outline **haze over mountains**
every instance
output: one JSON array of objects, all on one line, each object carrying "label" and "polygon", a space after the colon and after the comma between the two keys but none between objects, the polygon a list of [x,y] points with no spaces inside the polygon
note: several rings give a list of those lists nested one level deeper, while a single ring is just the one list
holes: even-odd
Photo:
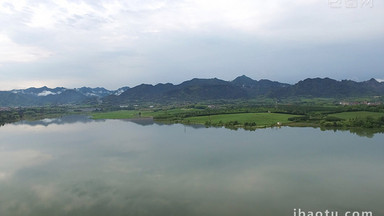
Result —
[{"label": "haze over mountains", "polygon": [[328,78],[310,78],[300,81],[293,85],[263,79],[256,81],[244,75],[230,81],[226,81],[215,78],[209,79],[192,79],[176,85],[170,83],[153,85],[143,84],[131,88],[127,87],[123,87],[113,91],[101,87],[95,88],[84,87],[73,89],[69,89],[61,87],[53,88],[45,87],[6,91],[0,91],[0,106],[30,106],[53,105],[95,103],[106,103],[118,105],[124,104],[146,102],[162,103],[184,101],[194,102],[198,101],[215,100],[250,99],[260,97],[280,98],[299,97],[316,97],[335,98],[367,96],[384,95],[384,83],[378,81],[374,79],[362,82],[357,82],[349,80],[345,80],[339,81]]},{"label": "haze over mountains", "polygon": [[33,87],[26,89],[22,89],[7,91],[0,91],[0,106],[32,106],[53,105],[74,104],[93,103],[97,103],[101,102],[101,98],[111,95],[119,95],[130,87],[123,87],[113,91],[98,87],[99,88],[93,88],[85,87],[73,89],[64,88],[64,87],[49,88],[45,86],[44,87],[38,88]]}]

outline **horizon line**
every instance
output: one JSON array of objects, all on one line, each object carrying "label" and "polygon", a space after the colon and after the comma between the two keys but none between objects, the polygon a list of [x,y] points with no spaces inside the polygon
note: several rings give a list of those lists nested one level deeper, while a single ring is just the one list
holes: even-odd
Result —
[{"label": "horizon line", "polygon": [[304,79],[302,79],[294,83],[290,83],[282,82],[275,80],[268,79],[264,78],[258,79],[260,80],[254,79],[244,74],[238,76],[232,80],[224,80],[216,77],[210,78],[200,78],[196,77],[188,80],[183,81],[179,84],[175,84],[170,82],[161,82],[154,84],[144,83],[138,84],[132,87],[130,87],[127,85],[122,86],[112,90],[101,86],[92,87],[83,85],[85,86],[71,88],[62,86],[50,87],[46,85],[40,86],[41,87],[35,86],[31,86],[23,88],[16,88],[5,90],[0,89],[0,91],[6,91],[23,90],[33,88],[43,88],[45,87],[51,89],[59,88],[72,89],[79,89],[84,87],[87,88],[103,88],[110,91],[115,91],[121,88],[127,87],[129,88],[133,88],[142,85],[150,85],[155,86],[161,84],[166,84],[179,85],[185,82],[197,79],[203,80],[216,79],[228,82],[232,82],[233,81],[237,78],[244,76],[256,81],[267,80],[274,82],[277,82],[285,84],[294,85],[301,81],[303,81],[309,79],[330,79],[338,81],[345,81],[364,82],[373,79],[380,83],[384,83],[384,79],[377,78],[373,78],[373,77],[367,80],[359,81],[354,80],[350,79],[341,79],[341,80],[328,77],[308,77]]}]

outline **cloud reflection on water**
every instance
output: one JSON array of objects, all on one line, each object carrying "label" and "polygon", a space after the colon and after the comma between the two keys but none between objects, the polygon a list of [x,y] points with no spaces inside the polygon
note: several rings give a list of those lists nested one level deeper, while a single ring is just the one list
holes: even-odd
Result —
[{"label": "cloud reflection on water", "polygon": [[154,124],[143,127],[135,123],[116,120],[107,120],[103,122],[83,122],[63,124],[49,124],[37,133],[31,132],[25,124],[8,125],[0,129],[0,173],[6,173],[7,177],[0,181],[0,215],[180,215],[290,215],[293,208],[334,209],[363,208],[371,210],[380,210],[384,192],[381,182],[384,178],[382,134],[369,139],[355,136],[349,133],[324,131],[311,128],[295,128],[267,129],[250,132],[241,130],[235,131],[219,128],[210,128],[202,130],[189,129],[186,134],[182,125],[161,126]]}]

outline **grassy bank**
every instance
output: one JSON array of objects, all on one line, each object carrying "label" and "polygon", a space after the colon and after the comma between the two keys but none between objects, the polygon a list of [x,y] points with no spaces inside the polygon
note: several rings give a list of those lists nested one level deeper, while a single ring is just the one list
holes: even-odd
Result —
[{"label": "grassy bank", "polygon": [[179,109],[159,110],[124,110],[105,112],[95,112],[91,114],[91,115],[93,119],[128,119],[144,117],[163,118],[167,119],[168,118],[180,115],[183,115],[197,111],[196,109],[178,108]]},{"label": "grassy bank", "polygon": [[215,115],[203,116],[191,117],[185,118],[183,122],[188,123],[195,124],[218,125],[229,125],[227,124],[237,125],[256,126],[260,127],[271,126],[291,122],[287,119],[291,117],[296,117],[297,115],[286,114],[272,113],[239,113],[237,114],[225,114]]},{"label": "grassy bank", "polygon": [[218,114],[212,113],[211,115],[196,109],[172,109],[170,110],[160,110],[156,111],[146,110],[141,111],[135,110],[125,110],[108,112],[92,113],[92,119],[125,119],[145,117],[152,117],[156,120],[172,122],[179,122],[187,124],[201,124],[209,126],[219,126],[242,127],[267,127],[277,125],[281,125],[290,122],[288,119],[292,117],[297,117],[298,115],[274,113],[238,113]]},{"label": "grassy bank", "polygon": [[102,112],[92,113],[91,115],[93,119],[127,119],[136,118],[140,116],[140,112],[143,117],[146,116],[147,112],[142,112],[135,110],[120,110],[120,111]]},{"label": "grassy bank", "polygon": [[334,117],[339,118],[344,120],[355,119],[363,119],[371,117],[372,118],[379,118],[384,116],[384,113],[374,112],[363,111],[360,111],[356,112],[344,112],[333,114],[328,115]]},{"label": "grassy bank", "polygon": [[228,107],[211,109],[207,108],[200,109],[194,108],[155,109],[139,110],[125,110],[106,112],[95,112],[91,114],[94,119],[128,119],[144,117],[152,117],[157,121],[173,123],[194,124],[200,124],[208,126],[223,126],[229,128],[243,128],[253,130],[257,128],[278,126],[282,125],[291,126],[300,126],[334,128],[376,128],[384,131],[384,112],[380,109],[376,112],[368,111],[365,109],[372,109],[372,107],[361,107],[362,110],[357,110],[359,107],[355,107],[351,110],[346,111],[347,107],[323,107],[301,106],[279,106],[278,108],[264,107],[236,107],[232,108]]}]

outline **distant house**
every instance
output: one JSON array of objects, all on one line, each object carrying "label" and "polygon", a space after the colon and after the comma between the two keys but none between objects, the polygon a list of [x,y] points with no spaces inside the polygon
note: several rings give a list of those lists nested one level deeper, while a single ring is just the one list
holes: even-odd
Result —
[{"label": "distant house", "polygon": [[370,102],[366,101],[362,102],[350,102],[343,101],[339,102],[339,104],[344,106],[357,105],[365,105],[372,106],[381,105],[381,103],[379,102]]},{"label": "distant house", "polygon": [[7,111],[12,110],[8,107],[0,107],[0,111]]},{"label": "distant house", "polygon": [[340,102],[339,103],[339,104],[344,106],[351,105],[349,104],[351,103],[342,101]]}]

